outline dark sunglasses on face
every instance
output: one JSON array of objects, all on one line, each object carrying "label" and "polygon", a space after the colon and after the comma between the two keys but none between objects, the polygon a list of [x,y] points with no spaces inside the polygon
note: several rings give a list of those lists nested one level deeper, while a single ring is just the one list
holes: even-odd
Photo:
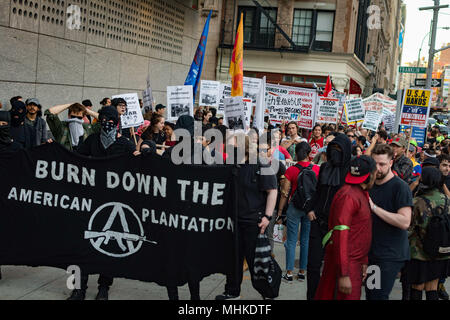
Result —
[{"label": "dark sunglasses on face", "polygon": [[347,137],[352,138],[356,137],[353,135],[347,135]]}]

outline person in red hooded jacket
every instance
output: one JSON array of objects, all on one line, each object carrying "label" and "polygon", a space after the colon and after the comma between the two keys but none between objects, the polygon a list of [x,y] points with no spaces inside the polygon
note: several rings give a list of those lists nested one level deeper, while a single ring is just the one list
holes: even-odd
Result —
[{"label": "person in red hooded jacket", "polygon": [[329,231],[323,240],[323,245],[326,245],[324,268],[314,300],[360,300],[362,282],[365,278],[368,261],[368,254],[370,249],[372,233],[371,210],[370,210],[368,190],[373,186],[376,176],[376,168],[375,161],[370,157],[364,155],[351,159],[349,172],[346,177],[345,184],[336,194],[331,205],[329,220]]}]

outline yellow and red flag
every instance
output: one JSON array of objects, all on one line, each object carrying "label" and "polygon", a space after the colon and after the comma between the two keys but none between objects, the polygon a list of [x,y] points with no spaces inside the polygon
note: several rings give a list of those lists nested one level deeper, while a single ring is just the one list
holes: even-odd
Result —
[{"label": "yellow and red flag", "polygon": [[230,65],[229,73],[232,79],[232,86],[231,95],[232,97],[237,96],[243,96],[243,13],[241,13],[240,21],[236,35],[235,42]]}]

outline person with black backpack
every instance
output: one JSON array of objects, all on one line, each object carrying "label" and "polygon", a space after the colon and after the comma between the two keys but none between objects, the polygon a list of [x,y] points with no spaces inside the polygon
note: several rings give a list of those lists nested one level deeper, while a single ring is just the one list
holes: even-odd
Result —
[{"label": "person with black backpack", "polygon": [[425,167],[422,172],[420,189],[413,201],[414,206],[412,215],[412,219],[408,235],[410,247],[411,259],[407,264],[407,269],[408,283],[412,284],[410,300],[422,300],[423,290],[426,292],[426,300],[438,300],[438,284],[439,278],[444,278],[449,274],[450,268],[450,215],[449,211],[450,203],[450,199],[439,190],[442,180],[442,176],[439,170],[433,167]]},{"label": "person with black backpack", "polygon": [[[285,174],[286,179],[284,179],[281,188],[281,196],[277,216],[281,217],[284,207],[289,198],[289,204],[286,215],[287,217],[287,239],[284,244],[286,253],[286,272],[283,276],[283,279],[288,282],[293,282],[293,277],[292,272],[294,268],[295,254],[295,250],[298,236],[299,224],[301,224],[300,235],[300,259],[299,272],[296,277],[300,281],[305,281],[305,272],[307,265],[309,240],[310,226],[310,221],[307,216],[312,207],[311,199],[315,191],[320,167],[309,162],[309,156],[311,152],[311,146],[306,142],[300,142],[296,148],[296,155],[297,159],[301,159],[297,164],[288,168]],[[281,223],[281,219],[277,222]]]}]

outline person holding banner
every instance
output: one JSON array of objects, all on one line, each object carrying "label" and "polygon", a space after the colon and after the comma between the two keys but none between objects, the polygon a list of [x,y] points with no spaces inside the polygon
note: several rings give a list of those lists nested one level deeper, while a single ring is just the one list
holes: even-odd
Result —
[{"label": "person holding banner", "polygon": [[[101,128],[100,133],[95,133],[91,135],[78,147],[77,152],[85,156],[98,157],[103,157],[126,153],[135,153],[135,148],[132,142],[123,136],[118,132],[119,114],[116,108],[111,106],[106,106],[101,109],[98,117]],[[106,275],[100,274],[98,281],[99,286],[96,300],[108,300],[108,291],[113,282],[113,278]],[[82,272],[81,277],[81,288],[73,290],[71,295],[67,300],[84,300],[86,293],[88,280],[89,276]]]},{"label": "person holding banner", "polygon": [[164,117],[157,113],[153,113],[150,123],[150,126],[143,133],[139,140],[137,147],[137,151],[139,148],[143,140],[150,140],[154,141],[157,145],[163,145],[166,140],[166,136],[164,132],[165,121]]}]

